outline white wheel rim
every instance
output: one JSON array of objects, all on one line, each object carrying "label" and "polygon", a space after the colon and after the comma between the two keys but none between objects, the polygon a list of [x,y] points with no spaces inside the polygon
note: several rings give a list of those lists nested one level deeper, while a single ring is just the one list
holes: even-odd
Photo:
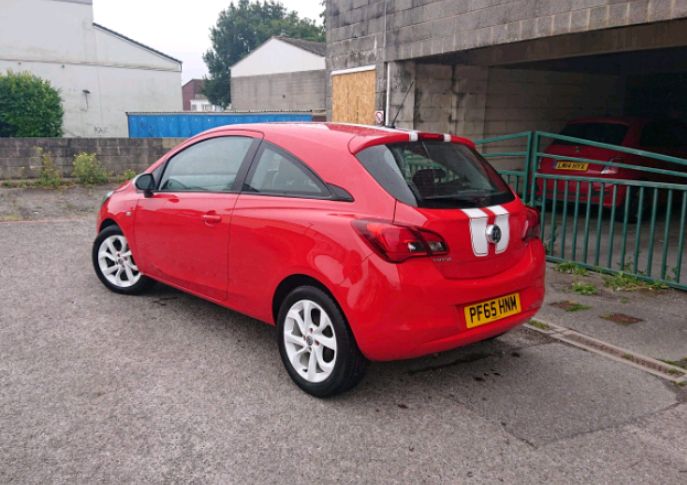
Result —
[{"label": "white wheel rim", "polygon": [[334,369],[337,355],[337,344],[335,331],[330,318],[324,309],[318,304],[311,300],[300,300],[293,304],[287,313],[284,326],[283,336],[287,357],[293,369],[305,380],[312,383],[318,383],[327,379]]},{"label": "white wheel rim", "polygon": [[98,264],[101,272],[108,282],[117,287],[122,288],[127,288],[136,284],[141,279],[141,274],[134,260],[126,238],[122,235],[112,235],[102,241],[98,250]]}]

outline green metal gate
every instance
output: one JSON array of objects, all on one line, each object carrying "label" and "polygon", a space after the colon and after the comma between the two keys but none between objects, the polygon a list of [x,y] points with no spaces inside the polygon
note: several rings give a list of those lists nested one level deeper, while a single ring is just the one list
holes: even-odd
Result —
[{"label": "green metal gate", "polygon": [[[497,165],[510,164],[515,168],[498,170],[527,204],[538,207],[541,213],[541,236],[546,248],[548,260],[556,262],[570,261],[589,269],[609,273],[624,273],[649,282],[657,282],[687,291],[687,257],[685,253],[687,217],[687,160],[670,156],[545,132],[523,132],[480,140],[476,142],[485,157]],[[652,167],[614,161],[605,161],[549,154],[542,151],[552,140],[560,140],[579,146],[596,147],[652,160]],[[629,170],[635,176],[626,179],[595,176],[580,176],[566,175],[564,171],[547,174],[539,172],[541,162],[546,159],[588,164]],[[661,177],[671,178],[670,182],[655,180]]]}]

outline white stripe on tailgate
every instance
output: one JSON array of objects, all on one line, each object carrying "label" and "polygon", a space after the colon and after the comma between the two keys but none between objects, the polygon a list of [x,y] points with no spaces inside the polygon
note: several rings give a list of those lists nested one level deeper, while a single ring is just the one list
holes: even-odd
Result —
[{"label": "white stripe on tailgate", "polygon": [[495,224],[501,229],[501,238],[496,247],[496,253],[498,254],[507,250],[509,244],[510,234],[509,212],[502,206],[498,205],[486,208],[495,214]]},{"label": "white stripe on tailgate", "polygon": [[470,209],[460,209],[470,218],[470,229],[471,241],[474,255],[479,257],[488,256],[488,242],[486,236],[486,229],[488,221],[488,215],[480,209],[472,208]]}]

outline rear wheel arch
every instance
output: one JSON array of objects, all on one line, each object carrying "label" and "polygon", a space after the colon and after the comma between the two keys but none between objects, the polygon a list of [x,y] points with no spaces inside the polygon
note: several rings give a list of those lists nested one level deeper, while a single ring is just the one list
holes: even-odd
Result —
[{"label": "rear wheel arch", "polygon": [[304,274],[293,274],[281,281],[274,292],[272,304],[272,315],[274,323],[277,323],[279,311],[282,303],[289,294],[295,289],[302,286],[313,286],[325,292],[334,302],[345,317],[345,314],[333,293],[321,282],[315,278]]}]

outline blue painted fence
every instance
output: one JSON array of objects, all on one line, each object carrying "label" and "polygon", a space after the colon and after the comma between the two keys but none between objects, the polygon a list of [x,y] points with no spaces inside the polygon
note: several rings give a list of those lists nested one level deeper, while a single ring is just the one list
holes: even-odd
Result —
[{"label": "blue painted fence", "polygon": [[185,113],[127,113],[129,134],[129,138],[187,138],[209,129],[226,125],[250,123],[313,121],[313,115],[309,113]]}]

